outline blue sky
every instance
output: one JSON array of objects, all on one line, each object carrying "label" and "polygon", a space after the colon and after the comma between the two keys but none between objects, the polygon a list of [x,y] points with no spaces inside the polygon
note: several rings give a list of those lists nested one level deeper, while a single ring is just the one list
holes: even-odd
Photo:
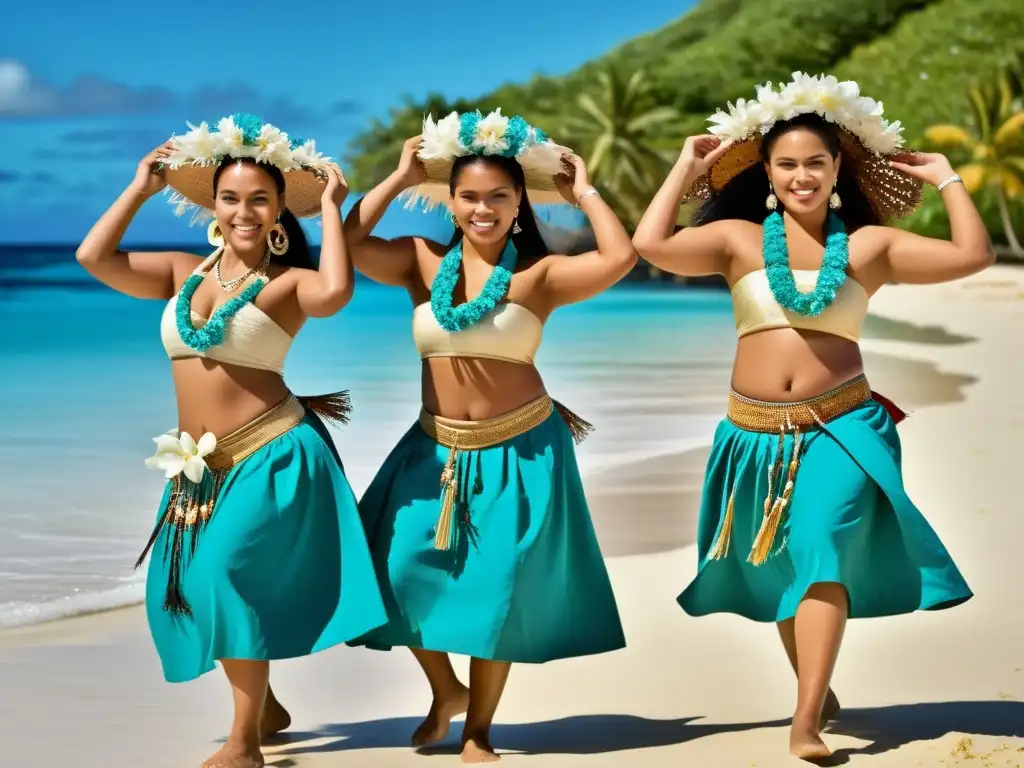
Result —
[{"label": "blue sky", "polygon": [[[136,163],[151,148],[190,122],[242,110],[259,114],[290,133],[316,138],[321,151],[339,158],[347,142],[373,116],[383,116],[407,94],[418,98],[431,91],[472,98],[504,82],[525,80],[535,73],[559,74],[682,15],[694,0],[562,0],[552,3],[504,4],[415,3],[399,0],[357,4],[323,1],[223,4],[188,1],[162,5],[114,0],[98,4],[61,0],[56,3],[18,3],[5,12],[0,32],[0,139],[6,151],[0,161],[0,242],[76,242],[131,178]],[[170,206],[155,200],[145,207],[129,231],[127,240],[154,242],[202,239],[202,234],[171,215]]]}]

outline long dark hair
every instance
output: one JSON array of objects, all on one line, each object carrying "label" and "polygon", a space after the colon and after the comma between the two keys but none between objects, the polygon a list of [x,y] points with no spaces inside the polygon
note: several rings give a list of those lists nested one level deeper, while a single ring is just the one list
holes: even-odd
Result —
[{"label": "long dark hair", "polygon": [[[527,194],[525,176],[521,165],[516,159],[497,155],[471,155],[456,158],[453,165],[449,188],[450,194],[454,197],[459,176],[463,170],[473,164],[482,163],[501,170],[513,181],[513,186],[521,191],[521,200],[517,215],[517,222],[521,230],[519,234],[512,234],[511,237],[521,262],[532,261],[549,255],[549,251],[540,234],[534,213]],[[454,247],[463,237],[463,231],[457,226],[448,248]]]},{"label": "long dark hair", "polygon": [[[839,129],[815,113],[808,113],[786,121],[777,122],[762,140],[760,161],[738,174],[719,191],[712,191],[709,197],[701,204],[694,221],[695,226],[720,220],[738,219],[761,224],[768,213],[764,203],[769,191],[769,179],[764,164],[770,159],[775,143],[784,135],[796,129],[808,129],[820,137],[833,158],[839,157],[841,147]],[[849,233],[864,226],[882,224],[881,219],[858,184],[852,162],[841,162],[836,187],[843,205],[836,211]],[[780,200],[778,209],[781,213],[784,209]]]},{"label": "long dark hair", "polygon": [[[286,267],[296,267],[316,269],[305,234],[299,222],[292,212],[286,208],[280,215],[279,220],[287,235],[289,243],[288,250],[281,256],[271,255],[272,263]],[[285,192],[285,180],[282,172],[274,166],[257,162],[252,158],[229,158],[224,159],[214,173],[213,182],[214,195],[216,195],[220,177],[224,170],[231,165],[240,162],[252,164],[268,175],[274,182],[279,196]]]}]

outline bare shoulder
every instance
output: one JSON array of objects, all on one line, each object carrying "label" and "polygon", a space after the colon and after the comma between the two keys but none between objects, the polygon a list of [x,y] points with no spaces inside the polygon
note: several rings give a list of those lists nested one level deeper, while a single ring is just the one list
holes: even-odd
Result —
[{"label": "bare shoulder", "polygon": [[171,264],[175,289],[178,290],[192,272],[204,262],[208,256],[202,256],[192,253],[178,251],[180,252],[168,252],[164,254]]},{"label": "bare shoulder", "polygon": [[851,246],[866,258],[873,258],[885,252],[890,243],[901,234],[902,230],[894,227],[881,225],[868,225],[858,229],[850,235],[849,240]]}]

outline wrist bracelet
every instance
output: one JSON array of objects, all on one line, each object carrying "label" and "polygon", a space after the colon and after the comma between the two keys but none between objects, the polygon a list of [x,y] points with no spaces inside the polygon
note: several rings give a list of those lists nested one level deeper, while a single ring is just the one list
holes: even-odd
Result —
[{"label": "wrist bracelet", "polygon": [[599,192],[596,188],[591,186],[582,193],[578,198],[575,207],[579,209],[580,208],[580,204],[586,197],[595,195],[600,196]]},{"label": "wrist bracelet", "polygon": [[958,174],[954,174],[954,175],[943,181],[937,186],[938,191],[942,191],[945,187],[953,183],[963,183],[962,177]]}]

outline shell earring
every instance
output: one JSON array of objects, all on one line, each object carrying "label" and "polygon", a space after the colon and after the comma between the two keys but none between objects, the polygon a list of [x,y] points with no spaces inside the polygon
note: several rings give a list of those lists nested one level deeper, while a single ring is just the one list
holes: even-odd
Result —
[{"label": "shell earring", "polygon": [[271,253],[277,256],[283,255],[288,251],[289,245],[289,239],[286,231],[282,224],[278,221],[271,229],[266,236],[267,246]]},{"label": "shell earring", "polygon": [[766,199],[765,203],[766,207],[769,211],[776,211],[778,204],[778,199],[773,188],[772,182],[769,179],[769,194]]},{"label": "shell earring", "polygon": [[842,202],[840,197],[836,189],[838,179],[836,179],[833,185],[833,191],[829,199],[829,207],[834,210],[841,208]]},{"label": "shell earring", "polygon": [[518,223],[518,216],[513,221],[512,234],[516,235],[521,233],[522,229]]}]

